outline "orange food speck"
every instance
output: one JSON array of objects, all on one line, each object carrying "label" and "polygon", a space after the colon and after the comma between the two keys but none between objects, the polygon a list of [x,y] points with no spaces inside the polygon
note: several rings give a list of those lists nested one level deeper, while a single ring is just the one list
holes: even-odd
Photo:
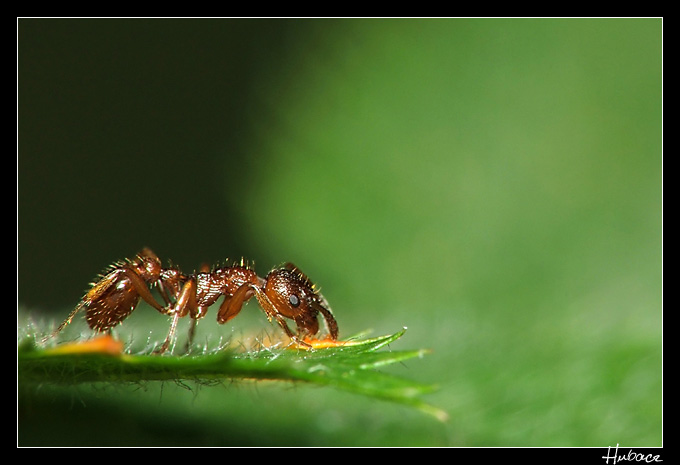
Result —
[{"label": "orange food speck", "polygon": [[310,346],[307,346],[300,344],[295,345],[294,347],[300,349],[318,349],[338,347],[353,345],[357,343],[353,341],[339,341],[328,338],[326,339],[315,339],[305,338],[303,342]]},{"label": "orange food speck", "polygon": [[121,355],[123,352],[123,343],[114,339],[114,338],[109,335],[105,335],[82,342],[77,342],[64,344],[52,349],[48,349],[46,352],[57,355],[68,354],[76,354],[97,353],[113,355]]}]

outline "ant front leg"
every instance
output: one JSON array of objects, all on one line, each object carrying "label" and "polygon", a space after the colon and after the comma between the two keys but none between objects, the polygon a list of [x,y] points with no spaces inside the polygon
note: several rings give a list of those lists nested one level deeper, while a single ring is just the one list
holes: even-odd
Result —
[{"label": "ant front leg", "polygon": [[232,296],[227,296],[220,306],[217,316],[217,320],[219,324],[224,324],[239,314],[244,303],[252,297],[255,291],[256,287],[249,283],[242,284]]},{"label": "ant front leg", "polygon": [[245,302],[255,295],[261,307],[265,313],[270,322],[274,318],[292,341],[300,345],[309,346],[290,330],[284,318],[279,312],[261,288],[251,283],[245,283],[239,287],[231,297],[227,297],[220,306],[217,319],[218,323],[223,324],[232,319],[239,314]]}]

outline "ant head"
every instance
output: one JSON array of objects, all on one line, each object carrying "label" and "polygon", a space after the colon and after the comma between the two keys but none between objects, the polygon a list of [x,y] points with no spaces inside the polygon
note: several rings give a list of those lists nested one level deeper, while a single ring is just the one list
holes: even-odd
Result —
[{"label": "ant head", "polygon": [[273,270],[267,275],[265,288],[264,289],[265,293],[280,314],[288,318],[294,319],[302,315],[310,313],[318,313],[314,308],[314,303],[319,300],[312,284],[305,275],[292,264],[287,264],[282,268]]},{"label": "ant head", "polygon": [[[309,335],[315,335],[319,328],[317,316],[321,311],[328,324],[328,319],[332,317],[326,301],[315,289],[313,284],[295,265],[288,263],[283,268],[275,269],[268,274],[264,291],[280,315],[295,320],[299,332],[305,333]],[[337,337],[337,325],[333,323],[328,325],[332,337]]]}]

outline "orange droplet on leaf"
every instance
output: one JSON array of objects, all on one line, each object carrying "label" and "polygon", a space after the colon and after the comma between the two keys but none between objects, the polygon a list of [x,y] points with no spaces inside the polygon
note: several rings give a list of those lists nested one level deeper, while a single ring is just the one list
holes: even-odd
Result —
[{"label": "orange droplet on leaf", "polygon": [[64,344],[52,349],[48,349],[47,352],[54,355],[71,354],[78,354],[97,353],[113,355],[121,355],[123,352],[123,343],[114,339],[114,338],[109,335],[105,335],[82,342],[77,342]]}]

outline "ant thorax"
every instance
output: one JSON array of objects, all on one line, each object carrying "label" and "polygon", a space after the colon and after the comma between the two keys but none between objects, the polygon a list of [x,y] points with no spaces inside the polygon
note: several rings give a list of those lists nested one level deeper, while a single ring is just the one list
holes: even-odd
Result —
[{"label": "ant thorax", "polygon": [[242,285],[249,283],[255,286],[259,285],[259,279],[255,271],[245,266],[233,265],[235,266],[220,267],[207,272],[199,272],[195,274],[196,284],[196,299],[199,306],[209,306],[215,303],[221,295],[233,295]]}]

